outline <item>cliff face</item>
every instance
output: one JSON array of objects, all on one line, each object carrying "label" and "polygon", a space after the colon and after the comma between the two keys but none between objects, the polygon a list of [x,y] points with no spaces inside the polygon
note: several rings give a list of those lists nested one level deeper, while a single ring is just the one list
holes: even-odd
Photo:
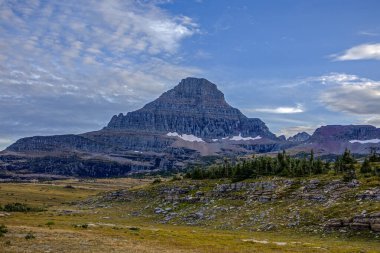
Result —
[{"label": "cliff face", "polygon": [[237,109],[232,107],[225,101],[223,93],[217,89],[216,85],[205,79],[191,78],[185,78],[176,87],[162,94],[159,98],[136,111],[130,112],[126,115],[120,114],[113,117],[105,129],[110,130],[133,130],[153,132],[176,132],[182,134],[190,134],[202,138],[210,139],[219,138],[241,134],[243,136],[258,136],[276,139],[275,135],[269,131],[265,123],[258,119],[249,119]]},{"label": "cliff face", "polygon": [[309,140],[318,142],[335,141],[339,141],[362,140],[367,140],[371,139],[380,138],[380,129],[370,125],[329,125],[327,126],[323,126],[317,129]]}]

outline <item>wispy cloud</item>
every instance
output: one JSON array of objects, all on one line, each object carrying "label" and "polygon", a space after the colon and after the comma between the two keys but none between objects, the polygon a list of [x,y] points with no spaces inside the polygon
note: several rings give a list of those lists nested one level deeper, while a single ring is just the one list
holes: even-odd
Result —
[{"label": "wispy cloud", "polygon": [[320,101],[332,110],[344,112],[359,115],[380,116],[380,81],[377,81],[361,77],[354,75],[350,75],[342,73],[332,73],[318,78],[324,84],[328,85],[325,90],[322,91],[320,97]]},{"label": "wispy cloud", "polygon": [[268,113],[279,114],[288,114],[301,113],[305,111],[302,104],[298,104],[294,107],[285,107],[267,108],[263,108],[249,109],[245,111],[254,112]]},{"label": "wispy cloud", "polygon": [[[183,40],[200,32],[198,25],[189,17],[181,15],[172,15],[161,8],[158,1],[98,1],[94,0],[78,1],[8,1],[0,0],[0,137],[7,140],[30,135],[42,134],[77,133],[102,127],[114,113],[131,111],[152,99],[184,77],[198,75],[202,70],[181,63],[180,50]],[[0,151],[5,145],[3,141],[0,145]]]},{"label": "wispy cloud", "polygon": [[360,30],[359,35],[365,36],[374,37],[380,36],[380,33],[376,32],[368,31],[361,31]]},{"label": "wispy cloud", "polygon": [[340,61],[361,60],[380,60],[380,43],[376,43],[372,44],[362,44],[351,48],[346,50],[346,51],[341,54],[336,54],[330,56],[336,61]]}]

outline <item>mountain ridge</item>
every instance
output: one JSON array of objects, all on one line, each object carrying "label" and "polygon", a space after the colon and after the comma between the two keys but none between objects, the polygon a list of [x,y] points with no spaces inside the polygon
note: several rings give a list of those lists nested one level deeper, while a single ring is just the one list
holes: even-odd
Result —
[{"label": "mountain ridge", "polygon": [[314,150],[316,155],[340,154],[346,148],[351,149],[353,153],[368,154],[373,148],[380,149],[380,129],[369,125],[334,125],[319,127],[313,134],[299,133],[287,139],[283,136],[278,137],[272,133],[263,121],[257,118],[249,118],[226,102],[224,95],[215,84],[203,78],[185,78],[180,83],[140,109],[124,114],[114,115],[106,127],[100,130],[74,135],[37,136],[21,138],[0,153],[0,171],[15,173],[30,171],[34,173],[50,173],[64,175],[105,177],[110,176],[123,176],[140,171],[179,171],[191,166],[205,165],[225,156],[235,161],[236,157],[262,153],[274,153],[287,149],[291,155]]}]

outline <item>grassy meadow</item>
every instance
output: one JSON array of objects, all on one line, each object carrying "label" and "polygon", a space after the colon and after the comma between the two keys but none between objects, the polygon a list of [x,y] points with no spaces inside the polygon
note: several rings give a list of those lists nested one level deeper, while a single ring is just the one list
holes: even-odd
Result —
[{"label": "grassy meadow", "polygon": [[39,211],[19,212],[0,211],[0,224],[4,224],[8,231],[0,239],[0,252],[163,252],[292,252],[380,252],[380,239],[374,237],[370,238],[357,236],[346,237],[336,233],[332,233],[324,237],[317,234],[304,233],[287,230],[259,232],[240,230],[215,229],[211,227],[164,224],[158,223],[149,216],[134,216],[130,214],[146,204],[133,201],[107,206],[82,207],[80,203],[86,199],[119,189],[125,189],[151,187],[151,180],[127,179],[99,179],[86,181],[68,180],[39,183],[0,183],[0,205],[18,202],[34,208]]}]

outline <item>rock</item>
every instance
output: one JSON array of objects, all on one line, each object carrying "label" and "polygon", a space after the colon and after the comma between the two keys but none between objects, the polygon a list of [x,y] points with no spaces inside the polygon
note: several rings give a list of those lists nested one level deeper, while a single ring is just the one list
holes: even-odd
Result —
[{"label": "rock", "polygon": [[372,231],[376,232],[380,232],[380,223],[376,224],[371,224],[370,227]]},{"label": "rock", "polygon": [[380,201],[380,188],[375,188],[364,191],[364,192],[357,195],[357,199],[360,200],[378,201]]},{"label": "rock", "polygon": [[271,201],[271,197],[267,196],[260,196],[258,199],[259,202],[266,203]]},{"label": "rock", "polygon": [[164,209],[157,207],[154,209],[154,213],[157,214],[167,213],[166,212]]},{"label": "rock", "polygon": [[359,230],[368,230],[370,227],[371,226],[367,223],[351,223],[350,226],[351,229],[354,230],[358,231]]},{"label": "rock", "polygon": [[0,217],[4,217],[9,216],[12,214],[5,212],[0,212]]},{"label": "rock", "polygon": [[348,183],[348,187],[353,188],[358,187],[360,184],[361,183],[357,180],[356,179],[352,180],[352,181]]},{"label": "rock", "polygon": [[331,219],[325,223],[325,228],[339,229],[339,228],[343,227],[343,223],[341,219]]}]

